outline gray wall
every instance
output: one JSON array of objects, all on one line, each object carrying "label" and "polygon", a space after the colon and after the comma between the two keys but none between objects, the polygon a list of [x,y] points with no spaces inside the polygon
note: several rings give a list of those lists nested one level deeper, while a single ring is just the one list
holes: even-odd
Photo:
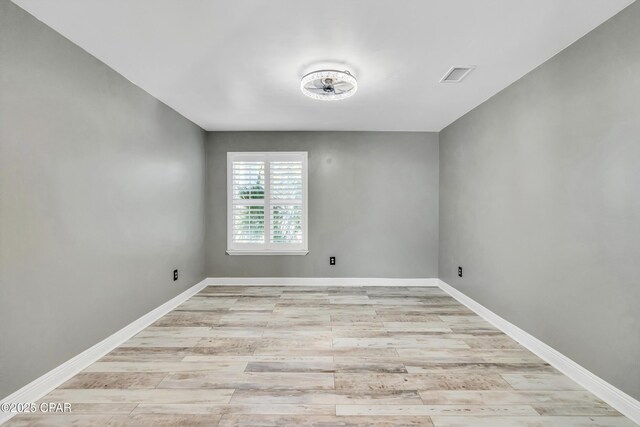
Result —
[{"label": "gray wall", "polygon": [[[437,277],[438,235],[438,136],[434,133],[336,132],[223,132],[209,134],[206,148],[207,160],[207,272],[209,276],[326,277]],[[309,254],[305,256],[226,256],[226,153],[230,151],[309,151]],[[329,256],[337,256],[336,266],[329,266]]]},{"label": "gray wall", "polygon": [[[634,397],[640,397],[640,2],[638,2],[440,133],[440,278]],[[457,278],[456,266],[464,266],[465,278]]]},{"label": "gray wall", "polygon": [[[204,275],[204,135],[200,129],[8,1],[0,0],[0,398],[5,396],[102,339],[201,280]],[[181,277],[177,284],[171,280],[174,268],[180,269]]]}]

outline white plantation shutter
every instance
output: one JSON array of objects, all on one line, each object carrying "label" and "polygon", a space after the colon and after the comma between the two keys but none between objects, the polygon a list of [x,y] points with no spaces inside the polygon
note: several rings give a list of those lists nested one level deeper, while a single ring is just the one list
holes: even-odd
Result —
[{"label": "white plantation shutter", "polygon": [[268,153],[228,153],[228,254],[296,254],[307,253],[307,152],[270,152]]},{"label": "white plantation shutter", "polygon": [[265,240],[265,205],[264,200],[265,178],[265,161],[235,161],[232,166],[232,243],[249,244],[263,244]]},{"label": "white plantation shutter", "polygon": [[273,161],[269,163],[270,171],[270,242],[275,245],[290,245],[301,244],[303,240],[302,228],[303,224],[303,163],[300,159],[289,161]]}]

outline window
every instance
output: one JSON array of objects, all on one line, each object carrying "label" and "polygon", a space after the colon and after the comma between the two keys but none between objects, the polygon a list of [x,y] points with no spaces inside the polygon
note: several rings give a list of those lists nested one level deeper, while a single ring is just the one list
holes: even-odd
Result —
[{"label": "window", "polygon": [[227,253],[231,255],[304,255],[308,252],[307,231],[307,152],[236,152],[227,154],[227,241]]}]

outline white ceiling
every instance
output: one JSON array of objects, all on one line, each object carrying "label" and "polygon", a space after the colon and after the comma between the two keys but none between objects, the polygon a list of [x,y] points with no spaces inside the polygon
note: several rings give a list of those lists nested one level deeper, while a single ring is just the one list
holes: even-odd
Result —
[{"label": "white ceiling", "polygon": [[[157,98],[207,130],[349,130],[438,131],[566,47],[629,4],[634,0],[281,0],[14,0],[17,4]],[[315,101],[302,95],[299,88],[300,77],[315,64],[327,61],[345,63],[359,81],[358,94],[346,100],[334,102]],[[474,65],[478,68],[460,84],[442,84],[438,82],[451,65]]]}]

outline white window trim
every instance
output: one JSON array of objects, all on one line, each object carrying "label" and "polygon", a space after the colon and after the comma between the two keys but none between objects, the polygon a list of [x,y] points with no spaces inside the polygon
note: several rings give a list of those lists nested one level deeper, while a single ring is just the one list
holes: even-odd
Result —
[{"label": "white window trim", "polygon": [[272,250],[267,249],[263,250],[226,250],[227,255],[286,255],[303,256],[308,254],[309,250]]},{"label": "white window trim", "polygon": [[[230,255],[308,255],[308,152],[227,152],[227,248],[226,253]],[[302,248],[281,247],[277,248],[261,247],[256,245],[247,244],[247,249],[239,249],[233,246],[232,237],[233,217],[232,165],[233,161],[265,161],[265,197],[264,201],[265,209],[265,246],[269,246],[270,222],[266,220],[270,215],[270,207],[271,203],[269,191],[270,191],[269,168],[268,161],[291,160],[293,155],[298,160],[302,159],[302,180],[303,184],[302,193],[303,243]]]}]

